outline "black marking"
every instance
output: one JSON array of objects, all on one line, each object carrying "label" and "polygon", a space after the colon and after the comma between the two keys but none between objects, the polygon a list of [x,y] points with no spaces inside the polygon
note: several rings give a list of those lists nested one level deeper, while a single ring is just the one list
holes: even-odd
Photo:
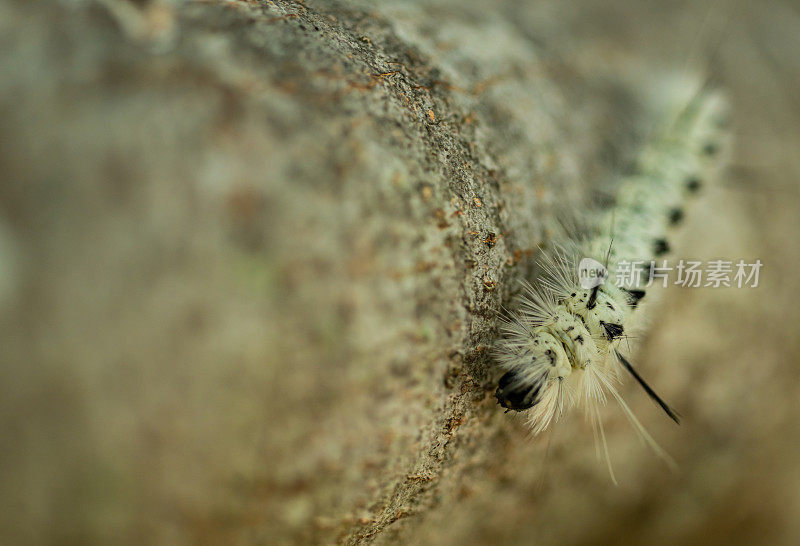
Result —
[{"label": "black marking", "polygon": [[684,209],[677,207],[670,210],[668,214],[669,223],[674,226],[680,224],[684,218]]},{"label": "black marking", "polygon": [[564,331],[568,332],[572,331],[574,328],[574,326],[571,326],[569,327]]},{"label": "black marking", "polygon": [[526,385],[521,382],[515,372],[507,372],[499,380],[495,395],[500,405],[508,410],[521,411],[528,409],[540,401],[541,382],[531,385]]},{"label": "black marking", "polygon": [[695,177],[690,177],[686,182],[686,187],[689,192],[694,193],[698,192],[702,186],[702,182],[699,178]]},{"label": "black marking", "polygon": [[549,349],[545,351],[545,355],[547,355],[550,361],[550,366],[555,368],[556,364],[556,357],[553,351]]},{"label": "black marking", "polygon": [[706,143],[702,150],[705,155],[712,156],[716,154],[718,152],[719,148],[716,143],[712,142]]},{"label": "black marking", "polygon": [[627,293],[629,297],[629,304],[631,308],[636,308],[639,302],[644,298],[646,294],[646,290],[632,289],[623,289],[623,291]]},{"label": "black marking", "polygon": [[654,245],[653,249],[655,256],[662,256],[670,251],[670,246],[667,240],[662,238],[654,240]]},{"label": "black marking", "polygon": [[622,364],[631,374],[645,391],[665,412],[672,420],[679,424],[679,415],[674,412],[655,392],[647,383],[636,371],[625,357],[617,351],[615,351],[617,357]]},{"label": "black marking", "polygon": [[607,302],[606,306],[613,311],[615,311],[615,309],[613,305],[609,302]]},{"label": "black marking", "polygon": [[588,301],[586,305],[586,308],[590,310],[593,309],[596,305],[597,294],[598,294],[600,286],[598,285],[593,288]]},{"label": "black marking", "polygon": [[603,321],[600,321],[600,325],[602,326],[605,331],[605,335],[609,341],[622,336],[624,332],[624,328],[621,324],[611,323],[607,323]]},{"label": "black marking", "polygon": [[584,339],[582,335],[578,335],[575,339],[575,341],[580,342],[578,343],[582,344],[584,343]]}]

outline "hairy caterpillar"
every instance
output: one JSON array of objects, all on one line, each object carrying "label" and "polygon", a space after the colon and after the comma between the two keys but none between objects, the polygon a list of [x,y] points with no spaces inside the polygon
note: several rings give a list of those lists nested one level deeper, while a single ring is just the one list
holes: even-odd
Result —
[{"label": "hairy caterpillar", "polygon": [[[500,405],[508,410],[527,411],[534,435],[542,432],[571,406],[582,406],[608,456],[599,410],[609,397],[617,401],[634,427],[656,453],[666,460],[670,460],[638,421],[620,395],[616,386],[626,372],[632,375],[654,401],[677,423],[678,417],[637,372],[625,355],[621,344],[639,302],[646,293],[639,285],[624,289],[604,280],[614,273],[614,264],[622,261],[647,263],[649,268],[638,271],[646,282],[652,258],[668,252],[668,229],[683,219],[683,202],[698,190],[704,179],[712,175],[724,140],[724,102],[718,94],[698,86],[672,89],[659,126],[642,149],[632,173],[618,182],[616,205],[594,215],[600,221],[557,244],[540,259],[541,272],[535,286],[526,283],[516,313],[507,313],[501,325],[502,338],[494,349],[495,358],[505,372],[499,381],[495,395]],[[579,279],[578,268],[582,257],[605,261],[605,277],[588,287]],[[613,243],[603,231],[609,225],[614,225]]]}]

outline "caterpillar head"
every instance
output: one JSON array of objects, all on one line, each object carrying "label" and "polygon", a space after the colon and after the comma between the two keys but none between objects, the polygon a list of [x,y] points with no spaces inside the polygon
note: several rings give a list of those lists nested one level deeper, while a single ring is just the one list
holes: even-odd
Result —
[{"label": "caterpillar head", "polygon": [[499,404],[508,410],[521,411],[531,408],[540,401],[540,396],[542,383],[532,383],[526,382],[520,378],[520,372],[512,371],[503,375],[500,379],[495,394]]},{"label": "caterpillar head", "polygon": [[504,362],[508,370],[500,379],[495,394],[499,404],[508,410],[521,411],[531,408],[539,402],[547,388],[553,381],[563,379],[571,374],[572,368],[562,344],[549,333],[538,331],[525,341],[525,346],[515,352],[515,357]]}]

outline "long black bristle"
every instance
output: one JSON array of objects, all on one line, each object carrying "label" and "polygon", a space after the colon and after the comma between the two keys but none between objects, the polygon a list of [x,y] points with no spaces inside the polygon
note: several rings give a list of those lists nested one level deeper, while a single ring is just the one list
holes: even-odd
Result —
[{"label": "long black bristle", "polygon": [[680,423],[678,414],[671,409],[647,383],[632,366],[628,360],[618,351],[615,351],[616,355],[625,368],[626,368],[642,387],[645,391],[665,412],[672,420],[679,424]]}]

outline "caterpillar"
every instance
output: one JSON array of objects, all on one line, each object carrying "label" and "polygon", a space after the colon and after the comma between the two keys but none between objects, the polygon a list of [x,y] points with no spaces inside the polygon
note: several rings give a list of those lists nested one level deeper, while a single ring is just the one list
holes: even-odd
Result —
[{"label": "caterpillar", "polygon": [[[659,124],[642,147],[631,173],[617,180],[615,205],[591,215],[599,220],[564,237],[542,253],[535,285],[525,282],[514,312],[506,311],[500,322],[501,337],[492,352],[503,372],[495,392],[498,403],[508,411],[526,412],[533,434],[540,434],[573,406],[581,406],[603,448],[613,477],[599,409],[610,398],[616,400],[633,426],[651,448],[671,465],[671,460],[640,423],[620,395],[617,386],[627,372],[671,419],[678,423],[679,417],[634,368],[621,342],[626,336],[639,303],[647,291],[640,285],[622,288],[605,281],[616,272],[615,263],[641,263],[638,273],[644,283],[648,278],[650,260],[669,251],[668,236],[671,228],[683,220],[685,201],[699,190],[704,181],[714,176],[725,141],[725,102],[719,93],[699,84],[678,86],[668,92]],[[589,285],[578,273],[586,261],[597,266],[599,273]],[[613,237],[604,232],[605,226],[613,226]]]}]

